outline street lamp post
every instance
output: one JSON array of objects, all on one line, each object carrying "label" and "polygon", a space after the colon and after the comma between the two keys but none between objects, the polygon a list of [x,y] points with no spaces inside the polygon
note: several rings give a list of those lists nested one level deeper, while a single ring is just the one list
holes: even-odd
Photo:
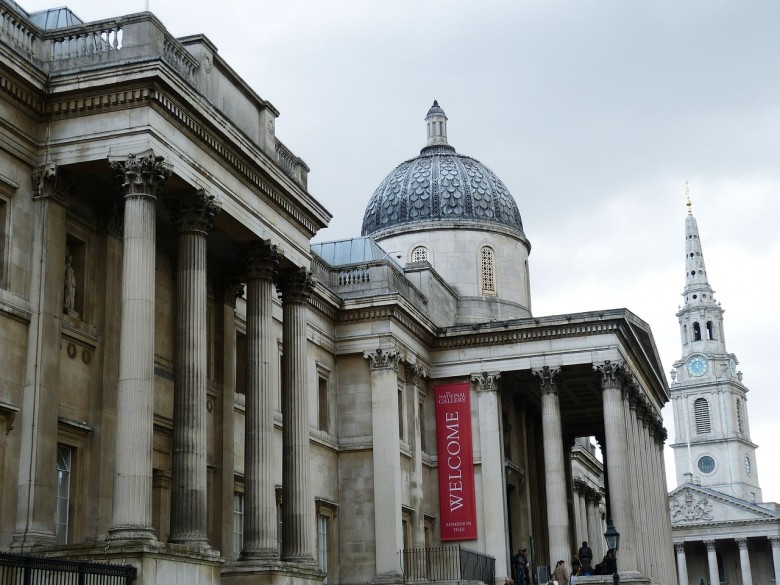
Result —
[{"label": "street lamp post", "polygon": [[613,581],[615,585],[619,585],[619,577],[617,565],[617,551],[619,547],[620,533],[615,528],[611,518],[609,518],[606,532],[604,534],[608,549],[613,551],[614,563]]}]

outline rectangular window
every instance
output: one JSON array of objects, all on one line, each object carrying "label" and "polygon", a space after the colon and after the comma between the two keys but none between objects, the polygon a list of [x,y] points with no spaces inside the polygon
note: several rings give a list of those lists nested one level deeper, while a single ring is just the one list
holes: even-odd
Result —
[{"label": "rectangular window", "polygon": [[243,548],[243,530],[244,508],[244,495],[238,492],[234,492],[233,505],[233,546],[234,558],[238,559]]},{"label": "rectangular window", "polygon": [[328,546],[329,526],[330,518],[327,516],[322,514],[318,516],[318,563],[320,569],[325,575],[324,585],[327,585],[328,581],[327,577],[328,571]]},{"label": "rectangular window", "polygon": [[329,432],[329,404],[328,381],[327,379],[320,377],[318,384],[318,428],[325,432]]},{"label": "rectangular window", "polygon": [[405,441],[406,437],[404,431],[404,419],[403,396],[403,391],[399,387],[398,394],[398,406],[399,428],[399,437],[401,441]]},{"label": "rectangular window", "polygon": [[55,496],[55,506],[54,529],[57,544],[67,544],[68,540],[69,515],[73,448],[65,445],[57,444],[57,451],[56,473]]}]

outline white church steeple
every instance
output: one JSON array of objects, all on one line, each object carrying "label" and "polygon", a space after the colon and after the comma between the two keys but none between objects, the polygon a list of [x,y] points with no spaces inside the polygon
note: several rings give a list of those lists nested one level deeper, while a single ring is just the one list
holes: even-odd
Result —
[{"label": "white church steeple", "polygon": [[683,294],[684,301],[677,314],[681,335],[682,357],[674,364],[672,390],[676,435],[673,445],[678,484],[691,481],[748,501],[762,501],[755,460],[756,445],[750,441],[746,395],[748,390],[742,383],[742,373],[737,371],[736,355],[727,353],[723,322],[724,311],[716,300],[708,279],[699,230],[686,189],[688,212],[685,223],[685,284]]}]

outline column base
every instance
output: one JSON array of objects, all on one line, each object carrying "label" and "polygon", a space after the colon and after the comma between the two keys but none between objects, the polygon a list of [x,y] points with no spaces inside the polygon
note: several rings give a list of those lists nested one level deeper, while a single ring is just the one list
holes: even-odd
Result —
[{"label": "column base", "polygon": [[28,552],[37,547],[48,547],[55,544],[55,536],[52,532],[28,530],[29,531],[15,531],[12,537],[12,541],[10,545],[11,551],[15,553]]},{"label": "column base", "polygon": [[394,571],[376,575],[371,582],[377,585],[387,585],[401,583],[403,582],[403,575],[399,572]]},{"label": "column base", "polygon": [[266,561],[244,560],[229,564],[222,569],[222,585],[322,585],[325,576],[318,567],[277,561],[273,562]]},{"label": "column base", "polygon": [[220,585],[220,573],[224,561],[214,549],[199,550],[179,545],[166,544],[155,540],[143,542],[128,540],[122,541],[110,540],[52,548],[40,554],[45,557],[133,565],[137,570],[137,577],[133,585],[169,585],[173,583],[196,583],[200,585]]}]

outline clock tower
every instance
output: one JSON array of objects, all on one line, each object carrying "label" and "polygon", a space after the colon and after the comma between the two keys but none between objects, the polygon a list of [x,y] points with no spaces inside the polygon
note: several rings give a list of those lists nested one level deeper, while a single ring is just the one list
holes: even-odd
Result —
[{"label": "clock tower", "polygon": [[737,371],[736,355],[727,351],[723,322],[724,311],[716,300],[708,280],[698,227],[688,198],[688,212],[685,225],[685,287],[682,295],[685,301],[677,314],[681,333],[682,356],[674,365],[671,389],[676,435],[673,446],[678,485],[690,481],[751,502],[760,502],[762,498],[755,461],[756,445],[750,440],[746,397],[748,390],[742,383],[742,372]]}]

